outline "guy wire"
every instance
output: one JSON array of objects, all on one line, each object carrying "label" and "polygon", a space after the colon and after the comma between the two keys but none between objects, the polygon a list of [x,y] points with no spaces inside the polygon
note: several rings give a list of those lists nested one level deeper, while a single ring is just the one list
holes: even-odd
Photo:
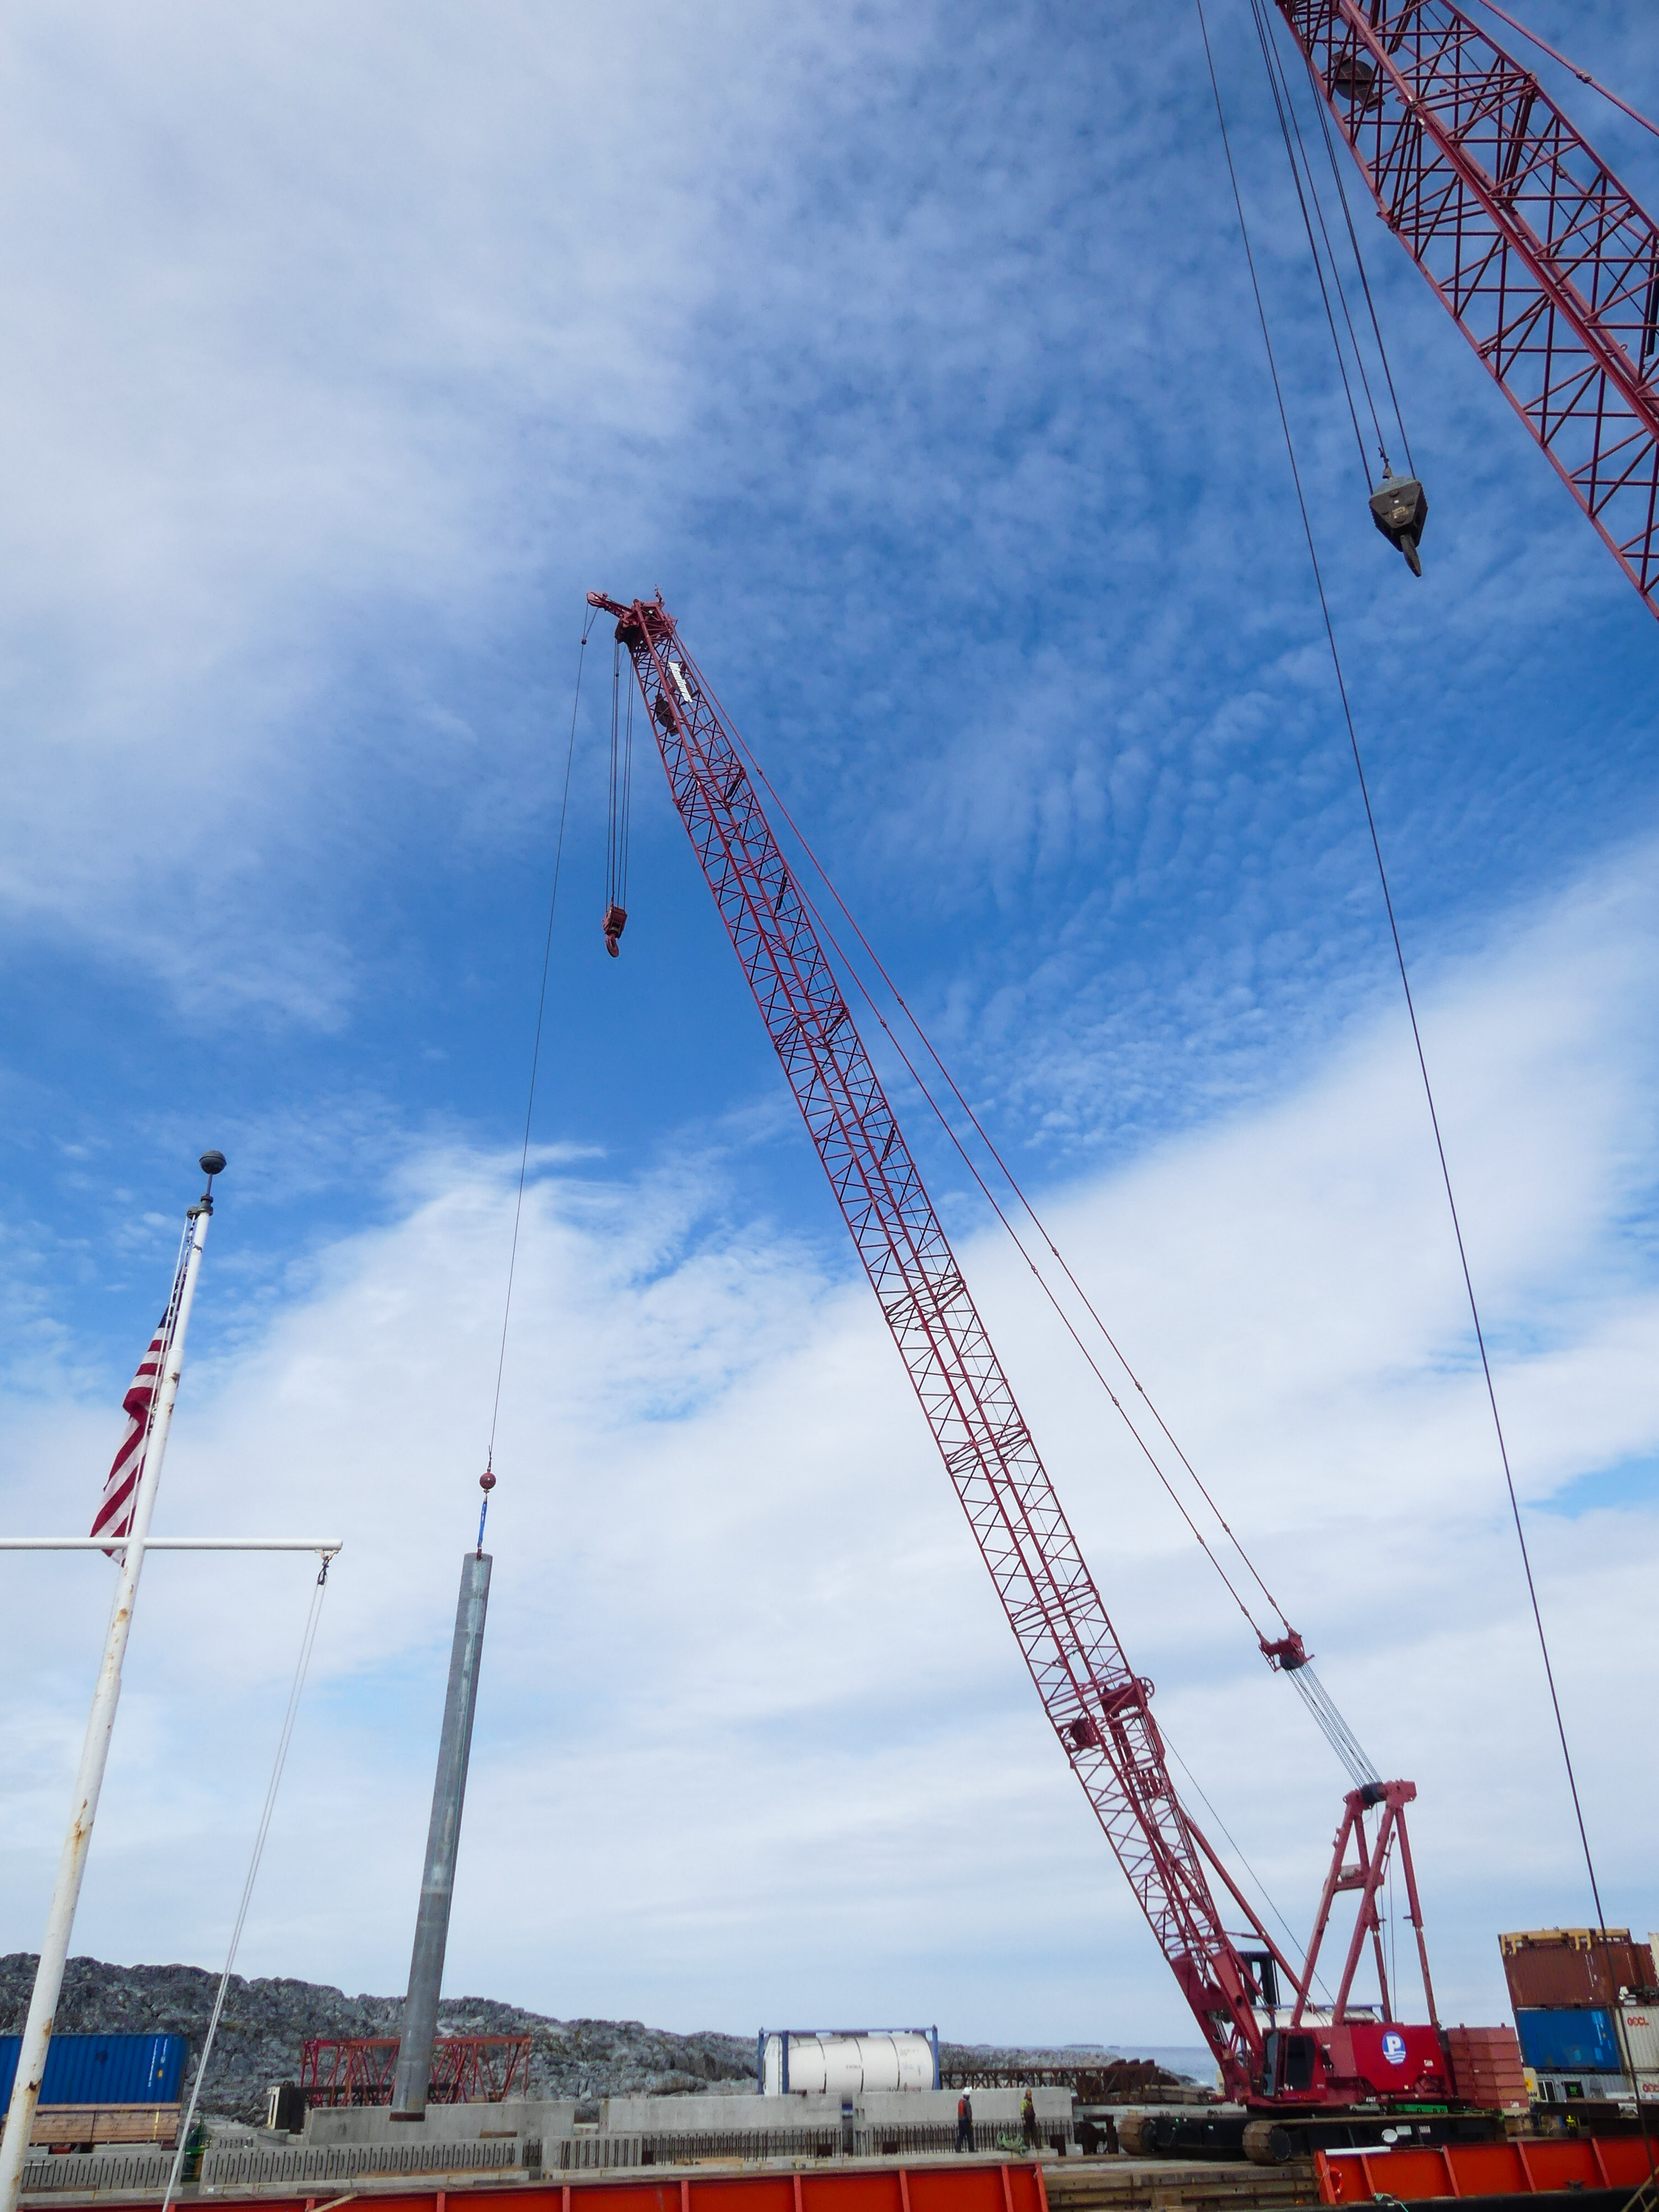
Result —
[{"label": "guy wire", "polygon": [[197,2066],[188,2105],[179,2128],[176,2149],[165,2191],[161,2212],[171,2212],[199,2101],[271,1821],[317,1635],[331,1555],[325,1555],[314,1584],[298,1657],[280,1730],[276,1755],[227,1955]]}]

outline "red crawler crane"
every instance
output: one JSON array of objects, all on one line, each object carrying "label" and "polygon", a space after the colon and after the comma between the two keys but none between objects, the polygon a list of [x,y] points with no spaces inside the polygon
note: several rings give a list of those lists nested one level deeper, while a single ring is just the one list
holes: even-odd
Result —
[{"label": "red crawler crane", "polygon": [[1450,0],[1277,0],[1316,83],[1363,172],[1380,214],[1406,247],[1648,605],[1659,613],[1659,227],[1552,101],[1534,75],[1498,47]]},{"label": "red crawler crane", "polygon": [[[1437,2025],[1404,1814],[1415,1784],[1379,1779],[1352,1746],[1354,1773],[1308,1955],[1298,1970],[1285,1957],[1178,1798],[1150,1707],[1152,1688],[1127,1659],[827,959],[805,901],[774,837],[731,729],[659,599],[623,604],[592,592],[588,603],[615,616],[659,744],[672,793],[1051,1723],[1218,2064],[1228,2095],[1269,2113],[1449,2105],[1455,2087]],[[1376,1899],[1397,1843],[1431,2023],[1403,2027],[1394,2019]],[[1357,1892],[1357,1914],[1334,2006],[1316,2014],[1308,1998],[1335,1895]],[[1380,2012],[1351,2012],[1349,1995],[1369,1936],[1380,1984]],[[1263,1650],[1286,1672],[1305,1669],[1308,1655],[1294,1633]],[[1249,1930],[1240,1941],[1225,1930],[1216,1882]],[[1273,2129],[1275,2152],[1289,2155],[1288,2131]],[[1364,1820],[1377,1807],[1382,1814],[1373,1836]]]}]

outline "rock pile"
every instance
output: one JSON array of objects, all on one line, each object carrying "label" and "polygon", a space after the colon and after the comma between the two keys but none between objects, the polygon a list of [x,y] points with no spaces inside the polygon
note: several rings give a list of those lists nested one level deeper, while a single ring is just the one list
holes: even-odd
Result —
[{"label": "rock pile", "polygon": [[[442,2002],[439,2026],[451,2033],[531,2033],[531,2094],[589,2099],[616,2094],[669,2094],[754,2086],[754,2041],[712,2032],[678,2036],[633,2021],[561,2021],[493,2000],[464,1997]],[[402,1998],[346,1995],[337,1988],[293,1979],[233,1978],[203,2094],[203,2108],[214,2117],[263,2121],[269,2085],[297,2075],[301,2044],[308,2037],[386,2036],[398,2032]],[[57,2023],[63,2033],[179,2033],[199,2051],[216,1990],[217,1973],[185,1966],[118,1967],[84,1957],[69,1961]],[[0,1956],[0,2033],[21,2033],[37,1961],[29,1954]]]}]

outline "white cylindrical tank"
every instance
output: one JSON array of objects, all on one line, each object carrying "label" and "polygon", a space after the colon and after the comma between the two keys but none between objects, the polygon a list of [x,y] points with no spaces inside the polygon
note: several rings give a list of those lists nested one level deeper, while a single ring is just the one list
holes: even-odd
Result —
[{"label": "white cylindrical tank", "polygon": [[766,2035],[762,2070],[764,2094],[823,2094],[836,2098],[857,2097],[867,2091],[927,2090],[935,2087],[935,2053],[929,2035],[918,2031],[854,2034],[775,2033]]}]

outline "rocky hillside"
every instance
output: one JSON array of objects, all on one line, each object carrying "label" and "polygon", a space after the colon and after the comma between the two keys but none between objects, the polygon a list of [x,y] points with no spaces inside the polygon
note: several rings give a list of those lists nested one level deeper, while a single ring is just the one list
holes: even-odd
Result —
[{"label": "rocky hillside", "polygon": [[[591,2100],[611,2094],[738,2092],[754,2087],[754,2039],[712,2031],[678,2035],[631,2021],[556,2019],[485,1998],[459,1998],[441,2005],[440,2027],[456,2033],[531,2033],[531,2094]],[[301,2042],[307,2037],[386,2036],[398,2032],[402,1998],[346,1995],[339,1989],[289,1978],[232,1979],[203,2096],[203,2108],[210,2117],[262,2123],[269,2086],[297,2075]],[[58,2020],[63,2033],[181,2033],[195,2054],[201,2047],[217,1987],[216,1972],[187,1966],[117,1966],[83,1957],[69,1961]],[[0,1956],[0,2033],[21,2032],[37,1960],[32,1954]],[[969,2060],[1006,2065],[1077,2061],[1078,2052],[945,2045],[941,2051],[946,2068]]]},{"label": "rocky hillside", "polygon": [[[679,2036],[630,2021],[561,2021],[489,1999],[459,1998],[441,2005],[440,2027],[451,2033],[532,2034],[531,2094],[587,2099],[614,2094],[670,2094],[753,2086],[754,2041],[713,2032]],[[402,1997],[349,1996],[337,1988],[291,1979],[234,1977],[203,2094],[204,2109],[217,2117],[263,2121],[269,2085],[296,2075],[301,2042],[308,2036],[385,2036],[398,2033]],[[121,1967],[78,1957],[69,1961],[57,2023],[64,2033],[179,2033],[198,2051],[216,1993],[217,1973],[183,1966]],[[0,2033],[21,2033],[36,1963],[32,1954],[0,1956]]]}]

